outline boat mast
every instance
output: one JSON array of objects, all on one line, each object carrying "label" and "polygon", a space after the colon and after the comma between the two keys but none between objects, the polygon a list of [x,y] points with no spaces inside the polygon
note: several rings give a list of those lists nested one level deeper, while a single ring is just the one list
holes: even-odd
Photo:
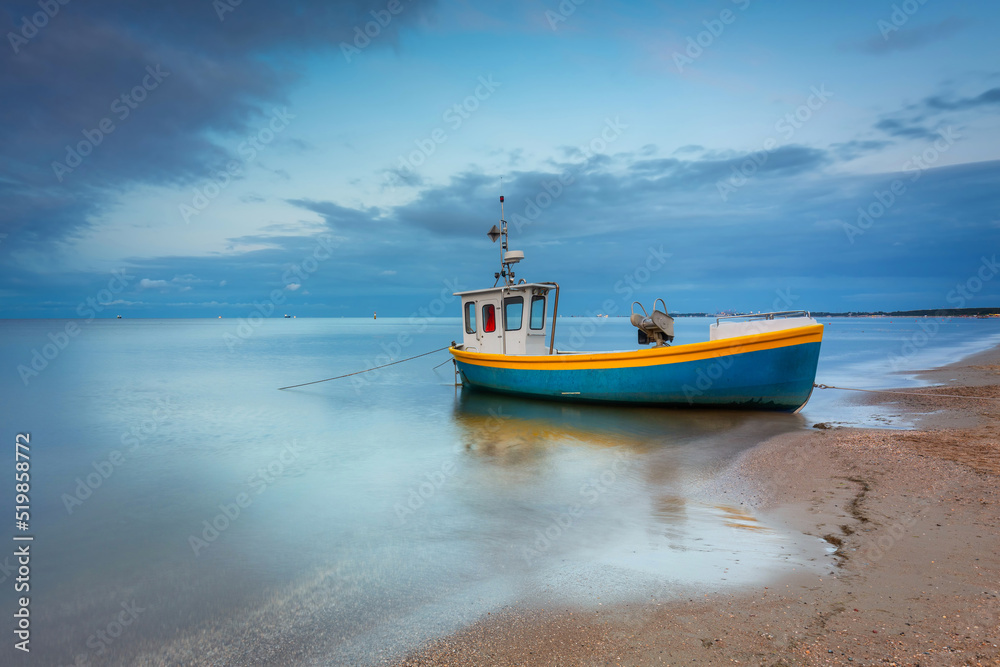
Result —
[{"label": "boat mast", "polygon": [[501,192],[500,196],[501,212],[500,227],[493,226],[487,235],[495,242],[498,238],[501,240],[500,253],[500,271],[495,273],[495,277],[496,281],[494,287],[498,284],[501,276],[504,280],[505,287],[509,287],[514,284],[514,273],[512,266],[508,266],[506,262],[506,254],[508,250],[508,226],[507,222],[504,218],[504,197],[502,193],[502,177],[501,179]]},{"label": "boat mast", "polygon": [[501,193],[500,197],[501,211],[501,220],[500,218],[502,236],[501,245],[501,274],[505,279],[505,284],[509,287],[513,282],[513,269],[505,264],[506,258],[506,254],[508,250],[508,225],[504,215],[504,197],[502,193],[502,177],[501,179]]}]

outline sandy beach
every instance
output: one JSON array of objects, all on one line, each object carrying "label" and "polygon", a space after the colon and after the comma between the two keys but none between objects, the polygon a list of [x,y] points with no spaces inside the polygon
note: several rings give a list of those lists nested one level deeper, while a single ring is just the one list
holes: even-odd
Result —
[{"label": "sandy beach", "polygon": [[694,664],[815,665],[1000,665],[1000,428],[1000,348],[924,374],[934,387],[900,390],[906,394],[857,394],[849,400],[873,402],[896,414],[912,415],[915,430],[884,430],[829,427],[825,424],[769,440],[740,457],[714,484],[767,519],[828,542],[831,552],[830,568],[735,593],[712,593],[680,601],[668,591],[650,591],[646,601],[584,609],[530,605],[508,607],[452,636],[435,641],[397,664],[411,666],[450,665],[689,665]]}]

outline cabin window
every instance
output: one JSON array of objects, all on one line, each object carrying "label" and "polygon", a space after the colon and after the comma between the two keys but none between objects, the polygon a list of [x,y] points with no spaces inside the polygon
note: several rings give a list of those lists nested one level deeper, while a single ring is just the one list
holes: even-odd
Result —
[{"label": "cabin window", "polygon": [[524,305],[524,298],[520,296],[504,298],[504,328],[508,331],[521,330]]},{"label": "cabin window", "polygon": [[472,334],[476,333],[476,310],[474,302],[471,301],[466,303],[465,312],[465,333]]},{"label": "cabin window", "polygon": [[490,333],[495,332],[496,328],[495,315],[495,309],[493,304],[488,304],[483,306],[483,331],[486,333]]},{"label": "cabin window", "polygon": [[545,308],[546,308],[545,297],[536,295],[532,297],[531,304],[529,328],[533,330],[540,330],[544,329]]}]

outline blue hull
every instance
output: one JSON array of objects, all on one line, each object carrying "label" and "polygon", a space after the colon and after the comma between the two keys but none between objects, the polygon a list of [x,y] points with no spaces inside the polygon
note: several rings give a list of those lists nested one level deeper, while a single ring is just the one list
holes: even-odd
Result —
[{"label": "blue hull", "polygon": [[536,369],[510,368],[502,364],[480,365],[455,358],[465,387],[509,394],[563,400],[609,403],[646,404],[677,406],[706,406],[788,411],[797,411],[807,402],[812,392],[820,350],[820,342],[808,342],[771,349],[748,351],[710,358],[651,365],[616,368]]}]

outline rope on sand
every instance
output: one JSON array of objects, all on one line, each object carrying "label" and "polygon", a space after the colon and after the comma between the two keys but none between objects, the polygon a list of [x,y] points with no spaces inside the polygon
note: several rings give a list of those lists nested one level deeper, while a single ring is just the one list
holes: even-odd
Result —
[{"label": "rope on sand", "polygon": [[952,398],[982,400],[998,401],[1000,398],[962,395],[956,395],[929,393],[905,392],[889,390],[876,390],[856,388],[849,388],[833,386],[822,384],[814,384],[814,387],[820,389],[833,389],[873,393],[892,394],[925,397],[931,397]]}]

